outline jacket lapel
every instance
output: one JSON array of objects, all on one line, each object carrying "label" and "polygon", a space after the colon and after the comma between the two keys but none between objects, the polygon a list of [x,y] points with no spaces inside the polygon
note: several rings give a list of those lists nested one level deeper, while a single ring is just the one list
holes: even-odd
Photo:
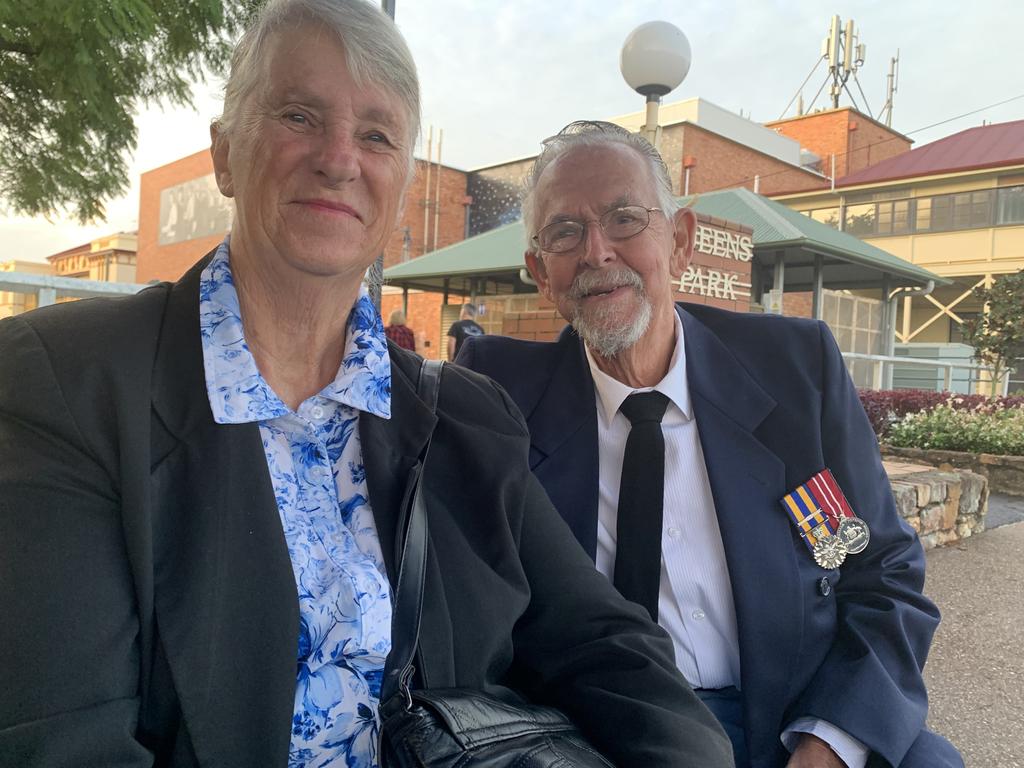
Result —
[{"label": "jacket lapel", "polygon": [[554,504],[592,560],[596,556],[596,546],[599,488],[599,470],[596,397],[582,342],[570,326],[562,332],[553,350],[553,363],[546,387],[539,393],[535,406],[526,414],[531,440],[531,469],[545,487]]},{"label": "jacket lapel", "polygon": [[152,487],[155,514],[153,532],[156,624],[179,699],[184,723],[200,765],[242,766],[286,763],[295,690],[295,669],[298,633],[298,608],[294,579],[257,425],[215,425],[206,395],[198,317],[199,281],[205,259],[171,289],[154,369]]},{"label": "jacket lapel", "polygon": [[767,734],[762,741],[748,744],[752,755],[777,753],[783,706],[788,699],[788,683],[800,643],[794,636],[803,621],[793,542],[789,523],[778,504],[785,492],[785,464],[757,438],[756,431],[775,406],[775,402],[738,362],[724,342],[688,312],[679,307],[684,329],[687,377],[727,559],[736,611],[741,660],[741,679],[748,739],[751,734]]}]

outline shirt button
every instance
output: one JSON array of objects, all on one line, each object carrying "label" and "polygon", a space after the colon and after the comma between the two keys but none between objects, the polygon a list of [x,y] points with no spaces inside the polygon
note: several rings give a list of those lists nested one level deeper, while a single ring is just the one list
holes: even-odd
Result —
[{"label": "shirt button", "polygon": [[669,537],[673,539],[679,539],[682,533],[680,528],[673,526],[668,529],[668,533]]},{"label": "shirt button", "polygon": [[323,417],[324,413],[324,409],[320,406],[313,406],[310,411],[311,415],[314,419],[319,419]]},{"label": "shirt button", "polygon": [[698,621],[702,621],[707,617],[704,611],[700,609],[696,609],[691,614],[694,619]]},{"label": "shirt button", "polygon": [[821,577],[819,584],[819,591],[821,595],[826,597],[830,595],[832,588],[829,579],[826,577]]}]

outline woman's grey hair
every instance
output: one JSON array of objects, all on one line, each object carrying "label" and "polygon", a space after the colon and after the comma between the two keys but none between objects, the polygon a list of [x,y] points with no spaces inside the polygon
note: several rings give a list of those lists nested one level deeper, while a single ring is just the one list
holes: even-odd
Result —
[{"label": "woman's grey hair", "polygon": [[243,34],[232,55],[229,77],[225,86],[223,113],[214,123],[220,130],[230,135],[246,125],[245,104],[264,79],[268,45],[281,29],[305,23],[319,23],[334,32],[343,43],[348,67],[356,84],[374,83],[396,95],[405,108],[409,126],[408,147],[410,172],[412,167],[412,154],[420,123],[420,93],[415,64],[406,42],[392,20],[377,7],[364,0],[269,0]]},{"label": "woman's grey hair", "polygon": [[655,147],[639,134],[631,132],[615,124],[601,121],[577,121],[568,125],[557,134],[542,141],[544,147],[525,180],[521,207],[528,250],[535,251],[536,247],[531,238],[536,234],[537,215],[535,193],[540,178],[547,166],[563,155],[576,148],[620,144],[631,148],[647,161],[654,181],[658,206],[669,219],[681,208],[673,193],[671,178],[666,165]]}]

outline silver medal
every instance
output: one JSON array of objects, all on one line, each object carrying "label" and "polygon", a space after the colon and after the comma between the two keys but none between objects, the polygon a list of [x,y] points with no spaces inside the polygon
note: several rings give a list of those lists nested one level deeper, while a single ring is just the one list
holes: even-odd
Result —
[{"label": "silver medal", "polygon": [[861,519],[857,517],[844,517],[840,522],[835,535],[843,544],[848,553],[856,555],[864,551],[870,540],[870,532],[867,524]]},{"label": "silver medal", "polygon": [[843,543],[838,536],[830,535],[822,538],[818,538],[813,548],[813,555],[816,562],[821,567],[829,570],[837,568],[843,563],[847,554],[847,550]]}]

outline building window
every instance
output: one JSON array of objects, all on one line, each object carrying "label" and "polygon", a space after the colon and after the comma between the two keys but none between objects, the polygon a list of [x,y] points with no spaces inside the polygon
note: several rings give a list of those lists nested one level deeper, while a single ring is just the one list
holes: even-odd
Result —
[{"label": "building window", "polygon": [[872,235],[877,233],[876,226],[876,206],[872,203],[847,206],[845,220],[845,231],[856,236]]},{"label": "building window", "polygon": [[839,229],[840,213],[839,207],[829,207],[805,211],[804,213],[814,220],[838,230]]},{"label": "building window", "polygon": [[1009,187],[997,189],[997,207],[996,224],[1019,224],[1024,223],[1024,185]]},{"label": "building window", "polygon": [[910,213],[914,200],[899,200],[890,202],[880,203],[876,205],[876,230],[878,234],[905,234],[911,231],[911,217]]}]

